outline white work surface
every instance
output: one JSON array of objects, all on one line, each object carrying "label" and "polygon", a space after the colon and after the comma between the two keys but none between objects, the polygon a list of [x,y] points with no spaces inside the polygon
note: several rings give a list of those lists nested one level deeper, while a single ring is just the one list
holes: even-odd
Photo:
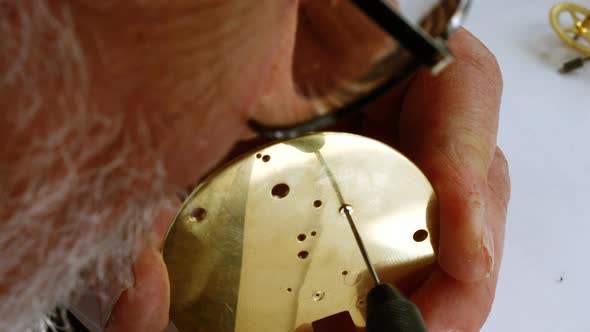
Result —
[{"label": "white work surface", "polygon": [[[549,9],[557,2],[549,0],[475,0],[465,25],[488,46],[496,55],[504,75],[504,94],[500,124],[499,143],[509,160],[512,182],[512,197],[509,209],[504,256],[494,307],[483,331],[590,332],[590,251],[588,237],[590,231],[590,63],[584,68],[568,75],[557,74],[557,69],[563,60],[570,59],[578,55],[563,44],[551,28],[548,18]],[[590,0],[575,0],[580,5],[590,8]]]}]

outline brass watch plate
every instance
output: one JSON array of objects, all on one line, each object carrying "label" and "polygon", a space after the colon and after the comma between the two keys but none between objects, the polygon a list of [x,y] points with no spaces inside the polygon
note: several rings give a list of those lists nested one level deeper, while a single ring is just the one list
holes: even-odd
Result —
[{"label": "brass watch plate", "polygon": [[340,133],[315,133],[264,147],[238,158],[204,180],[186,200],[170,228],[163,251],[171,283],[171,299],[170,318],[180,332],[207,331],[229,332],[236,331],[311,332],[316,321],[347,311],[356,327],[365,327],[365,297],[373,284],[345,217],[340,212],[341,203],[349,204],[354,210],[352,215],[370,256],[382,280],[392,283],[404,291],[409,291],[421,283],[435,265],[438,223],[436,197],[429,182],[416,166],[395,150],[377,141],[356,135]]}]

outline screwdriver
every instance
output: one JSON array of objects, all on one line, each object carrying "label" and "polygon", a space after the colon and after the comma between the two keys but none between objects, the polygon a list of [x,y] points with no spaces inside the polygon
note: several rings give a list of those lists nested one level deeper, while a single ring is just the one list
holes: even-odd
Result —
[{"label": "screwdriver", "polygon": [[351,215],[353,209],[350,205],[346,204],[341,206],[340,211],[347,219],[366,265],[376,286],[371,289],[367,296],[367,311],[366,332],[427,332],[424,321],[419,310],[416,305],[402,295],[396,288],[389,284],[381,282],[372,263]]},{"label": "screwdriver", "polygon": [[353,208],[346,201],[343,196],[337,181],[328,164],[320,151],[325,142],[321,141],[314,145],[306,146],[297,146],[298,149],[305,152],[313,152],[316,156],[331,183],[340,203],[340,213],[346,217],[362,256],[376,286],[367,294],[367,313],[366,332],[427,332],[424,321],[416,305],[407,299],[395,288],[392,285],[381,282],[372,263],[351,215]]}]

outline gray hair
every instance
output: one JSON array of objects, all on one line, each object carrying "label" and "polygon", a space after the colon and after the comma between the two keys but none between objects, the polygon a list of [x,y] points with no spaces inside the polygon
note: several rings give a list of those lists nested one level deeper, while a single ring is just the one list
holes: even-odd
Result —
[{"label": "gray hair", "polygon": [[99,289],[102,282],[114,280],[125,285],[133,278],[130,266],[142,238],[147,234],[156,210],[170,203],[164,196],[164,192],[174,192],[166,183],[166,170],[148,145],[149,129],[140,119],[133,119],[135,131],[125,126],[125,114],[98,112],[91,98],[92,87],[85,61],[85,55],[76,37],[74,20],[67,6],[44,0],[32,1],[0,0],[0,137],[4,143],[0,150],[0,277],[0,331],[45,331],[52,327],[46,315],[58,305],[71,305],[85,290]]}]

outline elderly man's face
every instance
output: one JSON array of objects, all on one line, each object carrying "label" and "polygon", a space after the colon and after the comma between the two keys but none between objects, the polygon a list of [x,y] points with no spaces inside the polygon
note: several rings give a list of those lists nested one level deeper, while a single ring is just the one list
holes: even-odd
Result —
[{"label": "elderly man's face", "polygon": [[0,216],[0,330],[19,330],[38,323],[45,313],[58,303],[67,304],[83,290],[113,275],[124,281],[129,279],[129,260],[142,242],[156,211],[172,202],[174,192],[202,175],[217,162],[246,131],[246,123],[255,102],[269,87],[268,78],[281,63],[290,61],[298,4],[296,0],[184,1],[14,1],[0,3],[0,137],[4,143],[0,149]]}]

